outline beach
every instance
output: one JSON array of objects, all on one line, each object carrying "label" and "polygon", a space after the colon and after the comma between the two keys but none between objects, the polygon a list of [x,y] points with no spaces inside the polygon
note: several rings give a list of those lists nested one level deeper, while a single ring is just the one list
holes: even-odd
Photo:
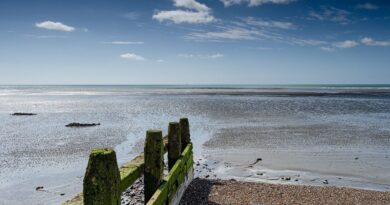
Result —
[{"label": "beach", "polygon": [[[194,145],[196,176],[200,178],[260,182],[269,184],[308,185],[327,187],[345,187],[379,191],[388,193],[390,189],[390,164],[388,160],[390,156],[390,86],[369,85],[329,86],[312,85],[308,86],[46,86],[0,86],[1,147],[0,152],[0,204],[60,204],[82,190],[82,181],[91,148],[108,147],[114,148],[120,165],[138,155],[143,149],[144,136],[147,129],[162,129],[166,134],[169,121],[176,121],[181,117],[188,117],[191,125],[191,138]],[[89,123],[101,123],[97,127],[73,128],[64,126],[72,122]],[[38,114],[31,116],[11,116],[15,112],[29,112]],[[35,189],[43,185],[42,191]]]},{"label": "beach", "polygon": [[185,205],[194,205],[237,204],[246,204],[251,205],[262,204],[266,205],[297,204],[308,204],[331,205],[360,204],[385,205],[390,203],[390,192],[371,191],[346,188],[330,187],[287,185],[280,185],[260,183],[239,182],[230,180],[228,181],[215,180],[195,179],[186,191],[180,204]]}]

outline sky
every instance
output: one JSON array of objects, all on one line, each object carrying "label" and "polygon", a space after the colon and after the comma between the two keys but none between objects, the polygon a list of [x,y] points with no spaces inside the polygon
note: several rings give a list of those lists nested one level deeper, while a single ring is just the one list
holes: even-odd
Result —
[{"label": "sky", "polygon": [[0,0],[0,84],[26,84],[30,85],[57,84],[333,84],[383,84],[390,83],[390,1],[326,0],[129,0]]}]

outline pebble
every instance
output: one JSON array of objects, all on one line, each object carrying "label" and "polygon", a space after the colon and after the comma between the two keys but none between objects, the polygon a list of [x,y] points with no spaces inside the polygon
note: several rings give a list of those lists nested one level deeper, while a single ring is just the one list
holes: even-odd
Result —
[{"label": "pebble", "polygon": [[328,180],[324,180],[323,183],[324,184],[328,184],[329,183]]},{"label": "pebble", "polygon": [[144,185],[143,177],[141,177],[134,182],[132,186],[129,187],[126,191],[122,193],[121,198],[121,205],[144,205],[144,193],[143,189]]}]

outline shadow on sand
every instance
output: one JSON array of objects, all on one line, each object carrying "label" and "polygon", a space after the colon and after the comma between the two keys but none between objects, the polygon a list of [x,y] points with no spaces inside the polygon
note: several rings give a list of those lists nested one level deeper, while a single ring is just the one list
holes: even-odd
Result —
[{"label": "shadow on sand", "polygon": [[219,203],[214,203],[216,202],[209,201],[209,195],[211,192],[213,186],[218,184],[219,186],[220,182],[204,179],[196,178],[191,183],[186,190],[180,202],[180,205],[206,205],[204,204],[211,205],[219,205]]}]

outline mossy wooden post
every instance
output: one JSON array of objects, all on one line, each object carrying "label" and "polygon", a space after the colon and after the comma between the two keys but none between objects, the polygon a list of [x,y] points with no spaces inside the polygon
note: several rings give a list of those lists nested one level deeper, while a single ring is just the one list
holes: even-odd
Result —
[{"label": "mossy wooden post", "polygon": [[121,201],[119,188],[120,180],[120,175],[118,167],[117,162],[115,151],[111,149],[94,149],[90,154],[88,164],[84,178],[83,187],[84,205],[120,205]]},{"label": "mossy wooden post", "polygon": [[180,121],[180,125],[181,139],[181,143],[182,145],[181,148],[183,152],[184,150],[189,143],[191,143],[190,136],[190,131],[188,118],[181,118]]},{"label": "mossy wooden post", "polygon": [[148,130],[146,134],[146,138],[144,150],[144,154],[145,154],[144,158],[145,162],[144,175],[144,183],[145,205],[153,195],[159,186],[161,182],[163,174],[163,145],[162,130]]},{"label": "mossy wooden post", "polygon": [[181,140],[179,123],[177,122],[170,122],[168,128],[168,166],[170,171],[176,162],[180,157],[181,153]]}]

